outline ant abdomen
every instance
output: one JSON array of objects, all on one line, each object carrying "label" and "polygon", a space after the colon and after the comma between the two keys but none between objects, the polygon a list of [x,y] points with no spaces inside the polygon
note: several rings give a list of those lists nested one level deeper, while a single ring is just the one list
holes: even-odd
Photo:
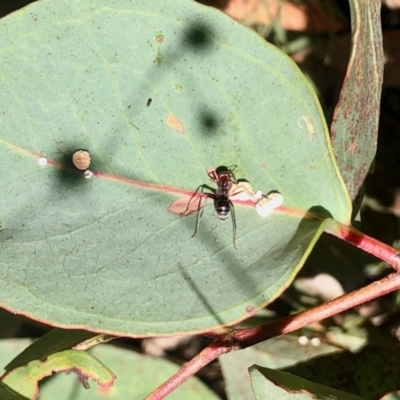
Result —
[{"label": "ant abdomen", "polygon": [[230,212],[230,201],[225,198],[220,198],[219,200],[215,200],[215,209],[217,213],[218,218],[221,220],[226,220]]}]

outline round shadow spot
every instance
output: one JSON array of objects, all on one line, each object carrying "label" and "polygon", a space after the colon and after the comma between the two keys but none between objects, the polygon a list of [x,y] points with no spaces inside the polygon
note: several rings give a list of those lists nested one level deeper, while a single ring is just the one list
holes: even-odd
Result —
[{"label": "round shadow spot", "polygon": [[211,27],[205,24],[200,24],[196,22],[190,25],[183,33],[183,43],[185,47],[189,47],[193,50],[207,50],[210,46],[212,42],[213,33]]},{"label": "round shadow spot", "polygon": [[69,148],[54,160],[64,165],[62,167],[57,169],[57,182],[63,189],[67,189],[75,186],[79,183],[85,181],[85,178],[83,172],[77,169],[74,165],[72,159],[73,154],[76,152],[77,148]]},{"label": "round shadow spot", "polygon": [[215,133],[217,130],[219,126],[218,120],[214,114],[210,112],[204,112],[200,114],[200,120],[201,128],[207,131],[207,133]]},{"label": "round shadow spot", "polygon": [[317,206],[313,206],[307,210],[310,214],[314,214],[316,217],[327,218],[333,218],[332,214],[322,206],[316,205]]}]

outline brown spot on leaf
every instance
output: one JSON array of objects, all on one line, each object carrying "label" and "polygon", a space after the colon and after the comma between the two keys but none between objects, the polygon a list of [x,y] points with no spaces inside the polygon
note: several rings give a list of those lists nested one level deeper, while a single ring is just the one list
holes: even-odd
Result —
[{"label": "brown spot on leaf", "polygon": [[162,43],[164,40],[164,36],[161,34],[160,34],[156,36],[156,40],[158,43]]},{"label": "brown spot on leaf", "polygon": [[89,389],[90,387],[88,380],[89,377],[86,375],[78,368],[73,367],[73,368],[65,370],[65,372],[67,375],[71,373],[76,373],[79,380],[82,384],[85,389]]},{"label": "brown spot on leaf", "polygon": [[167,124],[173,128],[176,131],[180,133],[184,133],[186,132],[185,128],[181,122],[173,115],[169,115],[167,119]]},{"label": "brown spot on leaf", "polygon": [[246,308],[246,312],[252,314],[254,311],[255,310],[253,306],[248,305]]},{"label": "brown spot on leaf", "polygon": [[349,146],[349,151],[353,156],[357,148],[357,144],[358,143],[354,142]]},{"label": "brown spot on leaf", "polygon": [[99,386],[98,388],[98,392],[103,396],[110,396],[114,394],[115,392],[115,387],[105,386]]}]

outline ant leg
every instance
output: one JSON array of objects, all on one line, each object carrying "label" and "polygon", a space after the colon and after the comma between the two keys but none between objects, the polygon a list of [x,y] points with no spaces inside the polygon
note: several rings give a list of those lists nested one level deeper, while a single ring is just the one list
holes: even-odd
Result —
[{"label": "ant leg", "polygon": [[[198,231],[201,219],[202,219],[203,214],[206,204],[207,198],[210,198],[215,199],[215,195],[211,193],[205,193],[203,192],[204,188],[202,185],[201,190],[201,196],[199,196],[199,202],[198,209],[196,215],[196,227],[194,232],[192,236],[192,238],[195,237]],[[204,195],[206,198],[204,204],[204,205],[201,209],[201,202]]]},{"label": "ant leg", "polygon": [[195,230],[192,236],[192,238],[195,237],[198,231],[200,223],[200,221],[202,217],[206,203],[205,202],[203,208],[201,208],[201,204],[203,197],[204,192],[204,188],[202,185],[199,190],[196,192],[200,192],[199,200],[198,202],[198,206],[196,214],[196,225]]},{"label": "ant leg", "polygon": [[231,208],[231,215],[233,231],[233,244],[235,249],[237,250],[236,243],[236,219],[235,214],[234,207],[233,203],[229,200],[229,201]]},{"label": "ant leg", "polygon": [[234,172],[237,168],[239,166],[235,165],[231,165],[227,167],[227,169],[230,175],[232,183],[237,183],[237,180],[235,176]]},{"label": "ant leg", "polygon": [[189,215],[193,213],[191,205],[197,200],[195,196],[200,197],[199,202],[198,210],[200,210],[201,206],[201,198],[205,195],[209,196],[210,194],[204,193],[204,189],[206,189],[212,191],[213,189],[208,186],[203,184],[204,185],[199,185],[193,194],[189,199],[187,206],[184,212],[180,213],[181,216],[185,216]]},{"label": "ant leg", "polygon": [[212,182],[217,182],[218,180],[217,173],[216,175],[216,170],[213,170],[209,172],[208,175],[208,176]]},{"label": "ant leg", "polygon": [[197,196],[200,191],[202,192],[203,185],[199,185],[193,194],[190,198],[187,205],[186,210],[180,215],[185,216],[191,214],[191,212],[188,212],[191,206],[192,200]]},{"label": "ant leg", "polygon": [[237,180],[234,174],[233,170],[230,170],[230,174],[231,182],[237,184]]}]

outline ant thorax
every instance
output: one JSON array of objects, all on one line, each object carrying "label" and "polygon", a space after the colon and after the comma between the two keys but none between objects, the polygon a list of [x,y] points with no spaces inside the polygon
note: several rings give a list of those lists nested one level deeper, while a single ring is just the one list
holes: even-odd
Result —
[{"label": "ant thorax", "polygon": [[219,192],[219,194],[227,195],[232,185],[232,182],[230,174],[226,173],[222,173],[219,175],[218,176],[216,181],[217,185],[217,192]]}]

